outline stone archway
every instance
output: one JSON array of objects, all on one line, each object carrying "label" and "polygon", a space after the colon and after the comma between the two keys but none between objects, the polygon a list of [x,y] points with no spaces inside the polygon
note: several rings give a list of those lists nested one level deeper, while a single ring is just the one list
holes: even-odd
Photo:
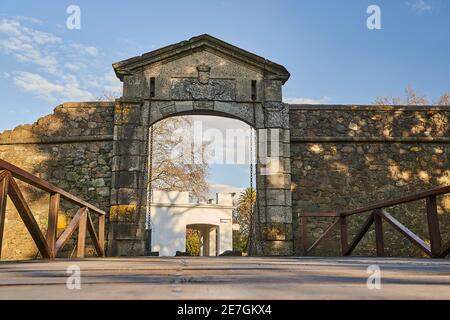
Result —
[{"label": "stone archway", "polygon": [[149,127],[163,118],[180,115],[212,115],[225,116],[241,120],[253,126],[257,132],[257,209],[256,226],[259,245],[255,253],[261,255],[289,255],[293,254],[291,196],[289,115],[288,106],[282,103],[281,87],[289,77],[287,70],[281,66],[207,35],[204,35],[114,64],[115,73],[124,84],[124,96],[116,101],[115,111],[113,172],[111,198],[109,245],[109,255],[140,255],[144,253],[144,237],[145,215],[147,204],[148,151]]}]

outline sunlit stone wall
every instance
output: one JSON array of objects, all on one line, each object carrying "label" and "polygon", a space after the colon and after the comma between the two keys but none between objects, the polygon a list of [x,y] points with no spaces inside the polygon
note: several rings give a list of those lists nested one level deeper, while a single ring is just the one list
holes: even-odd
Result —
[{"label": "sunlit stone wall", "polygon": [[[93,103],[66,103],[55,108],[54,113],[39,119],[36,123],[29,125],[21,125],[14,129],[0,133],[0,158],[16,165],[91,203],[108,212],[110,200],[111,170],[112,146],[113,148],[114,102],[95,102]],[[16,210],[9,201],[7,210],[4,237],[2,248],[2,259],[24,259],[36,257],[37,249]],[[22,188],[34,215],[44,234],[46,233],[49,195],[34,188],[21,183]],[[77,209],[62,200],[58,226],[60,233]],[[66,254],[70,254],[74,244],[68,243]],[[88,248],[88,254],[93,252],[93,248]]]},{"label": "sunlit stone wall", "polygon": [[[346,210],[369,204],[375,201],[402,196],[429,188],[450,184],[450,144],[449,123],[450,107],[421,107],[331,106],[316,106],[290,105],[290,111],[292,194],[294,227],[295,231],[295,252],[300,255],[300,236],[298,214],[304,211],[337,211]],[[423,238],[428,240],[428,235],[425,212],[425,200],[388,209],[397,219]],[[387,255],[402,255],[421,256],[420,252],[398,233],[393,231],[388,225],[384,224],[386,232],[385,242]],[[450,240],[450,197],[438,197],[439,218],[444,241]],[[334,233],[314,251],[312,255],[339,255],[339,234],[337,228]],[[329,219],[309,219],[311,245],[333,220]],[[355,250],[354,254],[367,255],[375,254],[373,226],[369,233]],[[357,232],[366,216],[361,217],[351,217],[349,221],[349,239]]]},{"label": "sunlit stone wall", "polygon": [[[340,106],[289,105],[290,156],[294,242],[296,254],[300,254],[300,239],[298,213],[306,211],[324,211],[345,210],[368,204],[375,201],[400,196],[428,188],[450,184],[449,135],[449,119],[450,107],[410,107]],[[111,196],[114,120],[114,102],[95,102],[91,103],[67,103],[57,107],[53,114],[42,118],[32,125],[22,125],[13,130],[0,133],[0,158],[10,162],[92,203],[109,213]],[[2,259],[35,258],[37,251],[16,210],[9,204],[7,211],[6,224],[2,252]],[[399,220],[423,238],[427,240],[427,226],[425,216],[425,201],[395,207],[389,210]],[[28,187],[24,194],[44,234],[47,227],[48,195]],[[386,254],[418,256],[422,255],[408,241],[385,225],[386,235]],[[444,242],[450,240],[450,197],[438,197],[440,223]],[[336,231],[312,253],[316,255],[339,255],[339,237]],[[374,233],[372,229],[358,247],[354,254],[369,255],[375,254]],[[310,220],[310,242],[318,238],[332,220]],[[63,201],[59,220],[60,233],[76,209]],[[365,217],[351,217],[349,221],[350,238],[356,231]],[[65,254],[69,255],[73,245],[69,244]]]}]

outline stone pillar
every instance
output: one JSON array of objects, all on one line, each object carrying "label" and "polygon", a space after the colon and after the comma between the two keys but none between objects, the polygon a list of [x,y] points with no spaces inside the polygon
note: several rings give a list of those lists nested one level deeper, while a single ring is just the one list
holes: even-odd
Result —
[{"label": "stone pillar", "polygon": [[293,247],[292,218],[290,150],[289,113],[288,105],[281,102],[281,82],[276,80],[266,80],[265,85],[265,96],[266,100],[263,105],[264,111],[264,126],[257,128],[258,141],[257,154],[257,184],[256,229],[256,236],[260,245],[255,247],[257,255],[293,255]]},{"label": "stone pillar", "polygon": [[206,256],[206,257],[210,256],[210,231],[211,231],[210,227],[206,225],[207,226],[201,226],[200,228],[202,243],[202,256]]},{"label": "stone pillar", "polygon": [[112,175],[111,206],[110,213],[110,228],[108,250],[108,255],[113,256],[128,255],[126,256],[143,255],[145,251],[144,234],[147,188],[147,164],[148,158],[147,154],[148,136],[148,108],[141,99],[121,98],[116,101],[115,112],[115,118]]},{"label": "stone pillar", "polygon": [[209,238],[210,244],[209,248],[210,256],[217,256],[217,247],[218,227],[212,227],[209,232]]}]

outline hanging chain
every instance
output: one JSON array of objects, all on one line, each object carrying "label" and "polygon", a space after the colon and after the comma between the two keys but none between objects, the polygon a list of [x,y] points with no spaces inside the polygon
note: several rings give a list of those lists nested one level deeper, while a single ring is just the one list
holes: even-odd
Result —
[{"label": "hanging chain", "polygon": [[253,133],[253,129],[250,125],[250,153],[249,157],[250,161],[250,187],[253,191],[253,148],[254,140]]},{"label": "hanging chain", "polygon": [[149,164],[149,172],[148,176],[149,176],[148,190],[149,190],[148,194],[148,198],[149,200],[146,221],[146,229],[149,230],[151,229],[151,206],[153,190],[152,186],[153,172],[153,148],[154,142],[153,144],[154,134],[154,126],[152,125],[150,129],[150,137]]},{"label": "hanging chain", "polygon": [[[153,172],[153,161],[154,127],[152,124],[150,127],[150,133],[148,133],[149,143],[147,143],[145,147],[146,151],[145,153],[146,155],[148,150],[148,158],[147,163],[148,168],[147,180],[148,178],[147,189],[146,213],[145,230],[145,249],[146,253],[151,253],[151,235],[152,231],[151,224],[151,207],[153,190],[152,186]],[[152,104],[149,100],[148,125],[150,125],[151,119],[151,112]]]},{"label": "hanging chain", "polygon": [[249,214],[250,222],[247,248],[250,255],[253,253],[254,241],[255,241],[254,236],[254,213],[253,194],[254,190],[253,189],[253,130],[251,126],[249,126],[250,131],[249,146],[249,158],[250,180],[250,188],[247,195],[249,198]]},{"label": "hanging chain", "polygon": [[[255,211],[254,208],[256,205],[257,221],[253,217],[254,238],[254,244],[257,252],[259,247],[260,252],[264,257],[264,246],[261,242],[263,241],[263,232],[261,224],[261,219],[260,206],[258,202],[258,194],[256,190],[256,185],[255,187],[255,203],[252,207],[252,216],[254,216]],[[253,150],[255,150],[254,155],[254,168],[255,172],[257,171],[258,151],[256,147],[253,147],[256,145],[258,137],[257,133],[256,114],[256,105],[257,104],[253,103],[253,124],[255,128],[254,131],[254,137],[253,135],[253,131],[251,127],[251,138],[252,136],[250,152],[253,156]],[[253,166],[251,162],[250,179],[250,183],[253,190]],[[267,202],[267,195],[265,198]],[[255,226],[257,222],[258,226]]]}]

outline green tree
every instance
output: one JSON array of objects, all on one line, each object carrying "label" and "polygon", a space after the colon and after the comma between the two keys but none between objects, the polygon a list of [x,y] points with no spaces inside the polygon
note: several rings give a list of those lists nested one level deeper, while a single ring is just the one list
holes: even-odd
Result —
[{"label": "green tree", "polygon": [[186,231],[186,252],[190,253],[192,257],[193,256],[200,256],[201,246],[201,242],[200,233],[198,230],[187,228]]},{"label": "green tree", "polygon": [[254,239],[255,234],[254,208],[256,201],[256,191],[251,187],[246,189],[241,192],[237,201],[236,209],[233,214],[235,223],[237,223],[240,227],[239,231],[235,231],[233,238],[235,244],[234,247],[238,250],[249,252],[251,244],[252,238]]}]

